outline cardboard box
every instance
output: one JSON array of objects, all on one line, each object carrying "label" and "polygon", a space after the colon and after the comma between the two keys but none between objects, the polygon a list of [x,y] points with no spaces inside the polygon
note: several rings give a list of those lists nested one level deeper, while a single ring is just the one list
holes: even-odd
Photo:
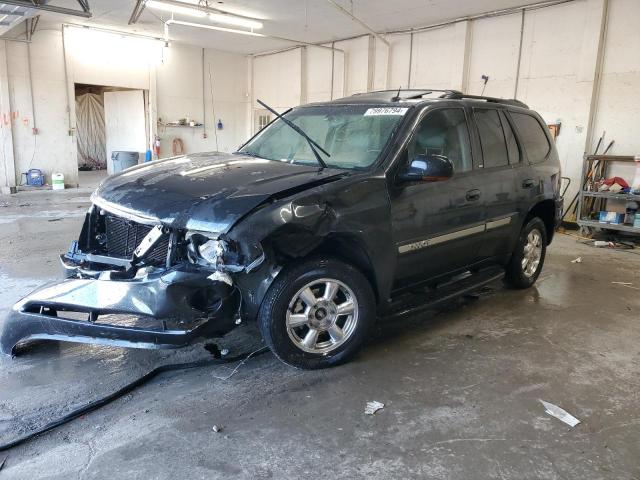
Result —
[{"label": "cardboard box", "polygon": [[610,211],[600,211],[599,216],[599,223],[606,224],[611,224],[618,225],[623,223],[624,218],[624,214],[618,212]]}]

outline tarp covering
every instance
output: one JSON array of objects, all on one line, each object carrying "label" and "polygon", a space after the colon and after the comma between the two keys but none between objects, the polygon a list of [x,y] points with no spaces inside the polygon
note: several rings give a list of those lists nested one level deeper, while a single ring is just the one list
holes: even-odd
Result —
[{"label": "tarp covering", "polygon": [[107,164],[105,140],[105,128],[104,107],[101,95],[87,93],[77,96],[76,101],[77,139],[78,163],[79,167],[89,167],[93,169],[105,169]]}]

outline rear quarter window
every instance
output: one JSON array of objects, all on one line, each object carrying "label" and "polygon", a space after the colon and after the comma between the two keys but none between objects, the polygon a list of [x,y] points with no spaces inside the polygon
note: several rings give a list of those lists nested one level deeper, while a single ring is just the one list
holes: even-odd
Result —
[{"label": "rear quarter window", "polygon": [[508,165],[509,161],[508,152],[503,129],[498,111],[493,109],[474,109],[474,114],[478,130],[483,156],[483,167],[488,168]]},{"label": "rear quarter window", "polygon": [[548,139],[542,126],[534,116],[526,114],[510,112],[510,115],[514,123],[519,135],[523,149],[526,153],[528,158],[531,163],[540,163],[545,161],[551,149]]}]

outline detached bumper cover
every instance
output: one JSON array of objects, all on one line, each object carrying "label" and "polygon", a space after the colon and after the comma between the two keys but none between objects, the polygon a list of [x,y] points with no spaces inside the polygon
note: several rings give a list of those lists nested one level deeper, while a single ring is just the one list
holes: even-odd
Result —
[{"label": "detached bumper cover", "polygon": [[[34,340],[55,340],[141,348],[175,348],[184,346],[198,338],[219,335],[227,332],[233,328],[239,301],[234,289],[225,283],[208,279],[207,274],[200,271],[169,270],[125,280],[72,278],[41,287],[17,303],[7,317],[0,338],[0,352],[13,355],[17,344]],[[158,328],[154,328],[102,323],[100,317],[111,314],[123,314],[146,320],[157,321]],[[69,318],[68,312],[86,314],[86,320]],[[166,328],[167,323],[190,326],[184,329]]]}]

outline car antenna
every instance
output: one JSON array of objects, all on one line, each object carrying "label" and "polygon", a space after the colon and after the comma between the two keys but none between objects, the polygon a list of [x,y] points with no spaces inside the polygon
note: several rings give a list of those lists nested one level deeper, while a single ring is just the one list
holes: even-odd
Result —
[{"label": "car antenna", "polygon": [[331,156],[330,154],[313,140],[299,127],[279,113],[271,107],[266,104],[259,99],[258,98],[256,102],[268,110],[287,125],[302,136],[308,142],[311,149],[317,161],[321,168],[327,168],[326,164],[319,154],[316,148],[323,152],[323,153],[329,157]]},{"label": "car antenna", "polygon": [[392,97],[391,100],[393,102],[397,102],[401,99],[400,98],[401,85],[398,89],[396,96]]}]

